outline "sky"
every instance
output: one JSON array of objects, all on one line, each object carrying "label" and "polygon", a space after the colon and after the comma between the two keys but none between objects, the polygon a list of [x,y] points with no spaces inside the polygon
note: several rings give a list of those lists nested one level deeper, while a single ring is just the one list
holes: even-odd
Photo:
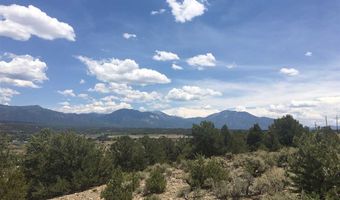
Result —
[{"label": "sky", "polygon": [[171,115],[186,117],[206,116],[213,113],[225,110],[245,111],[255,115],[277,118],[289,113],[306,125],[324,125],[326,115],[330,124],[335,124],[335,116],[340,114],[340,0],[291,0],[279,1],[257,0],[105,0],[98,1],[82,0],[36,0],[32,1],[0,0],[0,104],[13,105],[37,105],[58,111],[72,113],[109,113],[122,108],[136,109],[142,111],[161,111]]}]

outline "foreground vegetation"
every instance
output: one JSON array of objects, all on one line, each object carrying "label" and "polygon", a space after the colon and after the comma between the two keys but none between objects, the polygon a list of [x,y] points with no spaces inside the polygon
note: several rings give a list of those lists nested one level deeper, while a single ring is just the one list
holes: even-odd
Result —
[{"label": "foreground vegetation", "polygon": [[101,195],[105,200],[129,200],[137,193],[142,195],[146,199],[155,199],[166,190],[168,177],[172,175],[172,169],[178,169],[184,172],[183,179],[190,187],[178,192],[178,197],[197,199],[207,194],[216,199],[240,199],[244,198],[267,199],[339,199],[340,191],[340,138],[328,127],[311,132],[289,115],[275,121],[268,131],[264,131],[256,124],[246,133],[231,132],[226,125],[219,129],[215,128],[213,123],[205,121],[192,127],[192,138],[170,139],[163,137],[158,139],[146,137],[135,139],[124,137],[115,138],[110,147],[105,147],[90,139],[71,133],[55,133],[49,130],[45,130],[31,137],[26,146],[26,151],[24,155],[17,155],[10,152],[8,146],[9,142],[5,137],[1,137],[0,144],[0,199],[8,200],[17,199],[45,199],[80,191],[96,186],[107,184],[106,188]]}]

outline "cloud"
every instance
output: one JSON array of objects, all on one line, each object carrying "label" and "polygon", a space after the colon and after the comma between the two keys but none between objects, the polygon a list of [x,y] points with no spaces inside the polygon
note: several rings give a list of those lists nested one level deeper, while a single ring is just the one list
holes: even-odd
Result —
[{"label": "cloud", "polygon": [[9,88],[0,88],[0,104],[3,104],[8,105],[14,95],[16,95],[20,94],[20,93],[16,91]]},{"label": "cloud", "polygon": [[83,79],[81,79],[79,83],[80,84],[85,84],[86,81]]},{"label": "cloud", "polygon": [[208,53],[204,55],[198,55],[191,58],[187,59],[187,63],[191,66],[198,67],[199,70],[202,70],[207,67],[215,67],[216,65],[216,60],[212,53]]},{"label": "cloud", "polygon": [[307,51],[304,55],[308,57],[311,57],[313,53],[309,51]]},{"label": "cloud", "polygon": [[149,13],[152,15],[157,15],[165,13],[166,10],[164,9],[160,9],[158,10],[154,10]]},{"label": "cloud", "polygon": [[141,101],[143,102],[160,100],[162,96],[158,93],[154,91],[150,92],[146,92],[137,90],[134,90],[132,87],[125,84],[109,83],[110,84],[98,83],[93,87],[95,88],[90,88],[89,91],[93,91],[101,93],[114,93],[119,95],[123,101],[130,102],[137,101]]},{"label": "cloud", "polygon": [[121,60],[115,58],[104,60],[93,60],[89,58],[82,56],[77,56],[78,59],[87,66],[88,70],[88,74],[96,76],[97,79],[104,82],[109,82],[124,83],[145,85],[152,84],[164,84],[169,83],[172,81],[164,75],[152,69],[140,68],[138,64],[133,60],[129,59]]},{"label": "cloud", "polygon": [[183,70],[183,67],[180,66],[174,63],[172,65],[172,69],[177,70]]},{"label": "cloud", "polygon": [[123,33],[123,37],[126,39],[136,38],[138,36],[135,34],[127,33]]},{"label": "cloud", "polygon": [[281,68],[280,71],[281,74],[284,74],[290,76],[295,76],[299,75],[299,71],[297,69],[293,68]]},{"label": "cloud", "polygon": [[62,95],[66,97],[75,97],[76,95],[72,89],[67,89],[62,91],[58,90],[57,92]]},{"label": "cloud", "polygon": [[165,61],[178,60],[180,59],[178,55],[174,53],[171,52],[161,51],[156,50],[155,53],[155,55],[153,57],[154,60],[161,61]]},{"label": "cloud", "polygon": [[188,21],[190,21],[194,18],[198,16],[203,15],[206,9],[205,5],[196,0],[184,0],[182,3],[177,1],[178,0],[167,0],[168,5],[170,6],[171,10],[176,22],[184,23]]},{"label": "cloud", "polygon": [[75,105],[67,104],[58,109],[58,111],[69,113],[110,113],[117,110],[125,108],[130,109],[133,107],[130,104],[123,102],[118,103],[114,101],[113,102],[111,98],[102,98],[104,99],[94,100],[87,104],[83,104]]},{"label": "cloud", "polygon": [[13,39],[22,41],[26,41],[30,39],[32,35],[34,35],[40,38],[48,40],[52,40],[60,38],[63,38],[71,41],[75,41],[76,36],[73,29],[69,24],[62,22],[58,21],[58,19],[49,16],[38,8],[31,5],[27,7],[13,4],[8,6],[0,5],[0,18],[3,18],[0,21],[0,36],[4,36],[9,37]]},{"label": "cloud", "polygon": [[226,65],[226,68],[228,69],[232,69],[238,66],[237,65],[236,63],[234,63]]},{"label": "cloud", "polygon": [[179,107],[163,110],[163,112],[167,114],[172,115],[178,116],[186,118],[197,117],[205,117],[209,115],[214,113],[219,112],[219,110],[211,108],[210,106],[207,106],[203,107]]},{"label": "cloud", "polygon": [[166,97],[168,99],[173,100],[182,101],[199,100],[205,97],[214,96],[222,96],[222,94],[221,92],[210,89],[203,89],[199,87],[195,86],[183,86],[182,88],[178,89],[179,88],[174,88],[169,91]]},{"label": "cloud", "polygon": [[46,63],[42,61],[38,58],[35,58],[29,55],[16,55],[7,53],[1,58],[0,56],[0,83],[21,87],[25,87],[38,88],[38,84],[48,79],[45,73],[47,69]]}]

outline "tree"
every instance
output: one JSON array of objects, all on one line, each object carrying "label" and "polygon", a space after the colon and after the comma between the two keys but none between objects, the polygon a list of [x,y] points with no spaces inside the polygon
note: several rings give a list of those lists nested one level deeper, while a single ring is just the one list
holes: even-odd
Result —
[{"label": "tree", "polygon": [[253,127],[249,129],[249,132],[247,136],[247,143],[251,151],[254,151],[258,149],[262,143],[262,139],[263,135],[262,131],[259,125],[260,124],[254,124],[254,126]]},{"label": "tree", "polygon": [[157,139],[151,139],[150,137],[146,136],[144,136],[144,137],[140,139],[140,141],[144,147],[146,155],[148,161],[148,165],[153,165],[157,163],[161,163],[165,162],[166,158],[166,153],[164,149],[164,146],[161,145],[159,140]]},{"label": "tree", "polygon": [[144,147],[140,142],[136,141],[131,138],[127,136],[126,136],[118,138],[112,145],[111,144],[110,151],[114,166],[119,167],[121,167],[123,171],[137,171],[145,169],[148,163],[147,162],[146,152]]},{"label": "tree", "polygon": [[304,129],[302,125],[290,115],[287,115],[283,117],[275,120],[274,119],[274,123],[269,127],[269,132],[278,136],[278,139],[281,144],[287,146],[293,146],[293,141],[295,136],[296,139],[301,136],[304,131]]},{"label": "tree", "polygon": [[279,149],[281,146],[277,135],[272,133],[273,132],[266,132],[263,137],[263,143],[267,149],[271,151],[275,151],[279,150]]},{"label": "tree", "polygon": [[232,140],[230,132],[227,126],[228,125],[223,125],[221,129],[221,133],[223,137],[224,144],[226,151],[229,151],[230,149],[231,143],[232,141],[230,140]]},{"label": "tree", "polygon": [[212,122],[204,121],[203,121],[198,125],[194,124],[192,128],[193,142],[193,143],[195,147],[195,152],[207,156],[219,155],[223,153],[224,142],[219,130],[216,128]]},{"label": "tree", "polygon": [[72,133],[53,133],[49,130],[45,130],[31,138],[27,145],[27,153],[24,160],[25,175],[29,182],[28,199],[44,199],[76,191],[83,190],[96,185],[105,183],[106,182],[111,170],[111,166],[108,159],[105,155],[104,151],[96,145],[96,143],[85,138]]},{"label": "tree", "polygon": [[292,174],[291,178],[296,192],[304,192],[309,195],[313,196],[317,195],[322,199],[338,199],[335,197],[339,197],[340,193],[340,144],[339,146],[340,140],[336,134],[328,135],[330,134],[305,134],[298,140],[298,151],[290,157],[289,170]]},{"label": "tree", "polygon": [[19,165],[17,156],[10,153],[8,146],[8,138],[0,134],[0,198],[3,200],[24,200],[26,196],[27,192],[27,186],[24,175],[22,169]]}]

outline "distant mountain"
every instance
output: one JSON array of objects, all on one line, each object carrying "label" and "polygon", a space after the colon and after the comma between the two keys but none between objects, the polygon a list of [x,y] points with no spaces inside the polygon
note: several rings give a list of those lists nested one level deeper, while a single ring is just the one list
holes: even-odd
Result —
[{"label": "distant mountain", "polygon": [[204,120],[206,120],[214,122],[216,127],[221,127],[226,123],[230,129],[249,129],[254,123],[258,123],[263,129],[267,129],[269,125],[273,122],[273,119],[262,117],[257,117],[246,112],[224,111],[210,115],[206,117],[188,118],[183,118],[175,116],[171,116],[159,111],[153,112],[145,112],[129,109],[124,109],[118,110],[109,114],[98,114],[94,113],[86,114],[75,114],[59,112],[43,108],[39,106],[12,106],[0,105],[0,122],[9,122],[32,123],[39,125],[48,126],[79,127],[106,127],[129,128],[191,128],[193,123],[199,123]]}]

